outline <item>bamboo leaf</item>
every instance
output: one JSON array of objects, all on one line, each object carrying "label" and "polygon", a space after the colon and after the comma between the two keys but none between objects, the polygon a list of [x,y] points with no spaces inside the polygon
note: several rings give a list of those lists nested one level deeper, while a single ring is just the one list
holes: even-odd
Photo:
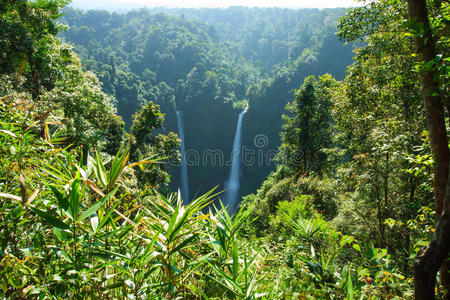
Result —
[{"label": "bamboo leaf", "polygon": [[143,254],[141,259],[141,263],[143,263],[147,264],[151,258],[152,259],[154,256],[152,255],[148,256],[148,255],[153,249],[156,241],[158,237],[162,230],[162,227],[154,236],[146,248],[146,249]]},{"label": "bamboo leaf", "polygon": [[[69,203],[65,196],[61,193],[59,191],[55,186],[49,186],[57,200],[59,205],[59,209],[61,209],[67,211],[69,207]],[[72,215],[71,217],[73,217]]]},{"label": "bamboo leaf", "polygon": [[126,169],[130,169],[136,166],[140,166],[146,164],[154,163],[155,164],[161,164],[164,162],[158,161],[161,159],[153,160],[144,160],[130,164],[131,165],[126,166]]},{"label": "bamboo leaf", "polygon": [[347,289],[347,295],[349,300],[353,300],[354,298],[354,292],[352,280],[350,272],[348,272]]},{"label": "bamboo leaf", "polygon": [[208,264],[215,269],[218,274],[219,272],[220,277],[218,278],[222,278],[225,282],[220,281],[214,277],[207,275],[208,276],[212,279],[225,287],[230,289],[233,293],[237,294],[237,296],[241,296],[242,295],[242,291],[241,287],[237,284],[235,283],[233,279],[229,277],[229,275],[222,270],[220,269],[216,266],[212,264],[208,261]]},{"label": "bamboo leaf", "polygon": [[99,180],[103,187],[106,188],[107,186],[108,181],[107,178],[107,173],[102,161],[102,160],[97,151],[96,153],[96,158],[94,166],[95,166],[94,171],[98,180]]},{"label": "bamboo leaf", "polygon": [[233,244],[233,264],[232,268],[233,274],[233,278],[236,279],[238,275],[239,267],[239,262],[238,247],[236,239],[234,239]]},{"label": "bamboo leaf", "polygon": [[174,252],[176,252],[186,247],[186,245],[187,245],[198,236],[198,234],[194,234],[188,238],[172,250]]},{"label": "bamboo leaf", "polygon": [[80,215],[81,216],[77,219],[77,223],[82,221],[89,216],[95,213],[104,203],[106,201],[117,192],[117,188],[111,192],[102,199],[94,204]]},{"label": "bamboo leaf", "polygon": [[69,226],[56,217],[46,212],[30,206],[30,209],[39,216],[45,220],[50,224],[57,228],[64,230],[69,229]]},{"label": "bamboo leaf", "polygon": [[[110,218],[111,214],[113,213],[115,209],[119,204],[121,202],[117,201],[113,206],[106,214],[102,219],[99,225],[99,227],[100,229],[104,227]],[[113,222],[112,220],[111,222]]]},{"label": "bamboo leaf", "polygon": [[28,198],[26,205],[28,205],[32,203],[37,196],[40,190],[38,189],[36,189],[32,195]]},{"label": "bamboo leaf", "polygon": [[129,153],[128,148],[120,157],[116,156],[113,161],[110,172],[108,187],[111,188],[116,183],[125,167],[129,157]]},{"label": "bamboo leaf", "polygon": [[102,197],[106,196],[105,195],[95,183],[89,179],[85,179],[85,181],[92,189],[93,190]]},{"label": "bamboo leaf", "polygon": [[125,260],[126,261],[130,261],[130,258],[125,255],[115,252],[103,249],[101,249],[100,252],[107,254],[109,254],[117,258],[120,258]]},{"label": "bamboo leaf", "polygon": [[0,128],[0,132],[2,132],[14,138],[18,138],[17,137],[13,132],[7,130],[1,129]]},{"label": "bamboo leaf", "polygon": [[174,212],[171,217],[168,228],[166,233],[169,239],[170,239],[171,234],[176,222],[178,218],[179,212],[179,206],[177,206]]},{"label": "bamboo leaf", "polygon": [[69,197],[69,208],[72,215],[74,219],[76,219],[79,211],[80,201],[81,194],[80,193],[80,180],[78,175],[73,182],[72,184],[72,188]]},{"label": "bamboo leaf", "polygon": [[21,197],[5,193],[0,193],[0,197],[13,200],[17,201],[21,201]]},{"label": "bamboo leaf", "polygon": [[47,142],[51,143],[51,140],[49,132],[48,124],[45,120],[44,122],[44,137]]},{"label": "bamboo leaf", "polygon": [[53,230],[53,232],[58,239],[62,242],[64,243],[65,242],[69,239],[69,233],[65,230],[61,230],[60,228],[56,227],[54,227]]}]

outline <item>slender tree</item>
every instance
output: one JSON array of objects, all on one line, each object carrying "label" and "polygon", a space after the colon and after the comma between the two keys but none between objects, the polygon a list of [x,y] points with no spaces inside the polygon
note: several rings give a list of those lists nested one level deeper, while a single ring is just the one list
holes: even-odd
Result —
[{"label": "slender tree", "polygon": [[435,161],[434,174],[434,188],[437,222],[436,232],[431,242],[418,253],[414,265],[415,287],[415,299],[433,299],[435,290],[436,274],[441,267],[441,280],[444,287],[450,291],[450,283],[447,264],[445,260],[448,255],[450,248],[450,181],[448,181],[449,159],[448,143],[444,117],[444,105],[445,97],[439,94],[439,71],[433,64],[437,56],[436,46],[430,24],[425,0],[408,0],[409,19],[411,26],[415,31],[415,45],[416,51],[424,62],[420,72],[420,77],[423,93],[427,124],[430,135],[432,154]]}]

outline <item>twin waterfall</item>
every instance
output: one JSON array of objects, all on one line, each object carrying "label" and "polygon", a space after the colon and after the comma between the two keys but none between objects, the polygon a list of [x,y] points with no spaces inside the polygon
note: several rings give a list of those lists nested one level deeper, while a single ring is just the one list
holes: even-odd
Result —
[{"label": "twin waterfall", "polygon": [[179,138],[181,139],[181,156],[182,154],[181,163],[181,198],[183,199],[184,203],[189,203],[190,201],[189,195],[188,176],[187,166],[186,155],[185,142],[183,125],[182,118],[182,112],[180,111],[176,111]]},{"label": "twin waterfall", "polygon": [[243,117],[247,110],[247,108],[239,114],[236,131],[233,144],[232,157],[232,164],[230,173],[228,181],[225,184],[225,192],[226,190],[225,199],[225,203],[228,207],[229,213],[234,213],[238,206],[238,199],[240,183],[239,180],[241,164],[241,151],[242,129],[242,125]]},{"label": "twin waterfall", "polygon": [[[227,206],[230,213],[234,213],[239,204],[238,200],[240,183],[239,178],[240,176],[241,162],[242,124],[244,115],[247,111],[247,108],[239,114],[236,131],[234,138],[232,154],[232,161],[230,174],[225,186],[225,205]],[[181,140],[181,153],[182,157],[181,166],[181,196],[185,203],[189,203],[189,197],[188,174],[186,156],[185,142],[183,124],[183,116],[181,111],[176,111],[179,137]]]}]

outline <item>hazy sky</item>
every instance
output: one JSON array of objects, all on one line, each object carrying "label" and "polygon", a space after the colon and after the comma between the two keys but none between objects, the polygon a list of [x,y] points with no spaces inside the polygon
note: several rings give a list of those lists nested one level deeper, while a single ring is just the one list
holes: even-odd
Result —
[{"label": "hazy sky", "polygon": [[347,7],[352,6],[358,6],[357,2],[353,0],[73,0],[72,5],[76,7],[89,8],[103,8],[105,9],[118,7],[122,8],[149,7],[158,7],[162,6],[167,7],[218,7],[241,6],[247,6],[252,7],[256,6],[261,7],[279,7],[302,8],[306,7],[311,8]]}]

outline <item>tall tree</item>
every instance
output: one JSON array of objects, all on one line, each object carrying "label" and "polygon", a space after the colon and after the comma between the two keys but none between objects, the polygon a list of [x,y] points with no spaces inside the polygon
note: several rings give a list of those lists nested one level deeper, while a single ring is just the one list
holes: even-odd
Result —
[{"label": "tall tree", "polygon": [[[138,112],[133,115],[133,124],[130,130],[130,158],[135,161],[140,160],[145,160],[156,157],[169,157],[177,161],[179,154],[177,150],[180,146],[180,141],[174,132],[170,132],[166,135],[161,134],[155,135],[154,131],[159,129],[163,126],[164,120],[164,115],[160,111],[160,106],[155,104],[151,100]],[[140,182],[156,187],[163,186],[170,182],[170,177],[165,167],[161,164],[148,164],[136,172]]]},{"label": "tall tree", "polygon": [[277,158],[283,161],[291,170],[299,176],[305,175],[312,171],[316,172],[320,174],[326,160],[326,155],[319,150],[329,147],[331,142],[331,133],[330,129],[331,121],[331,103],[330,99],[329,88],[336,83],[330,75],[324,75],[317,80],[312,76],[306,78],[302,86],[296,93],[294,101],[286,105],[286,109],[292,116],[283,115],[283,131],[281,135],[282,144],[280,148],[280,153]]},{"label": "tall tree", "polygon": [[61,14],[61,8],[70,1],[65,0],[47,1],[5,0],[0,2],[0,24],[1,30],[0,47],[1,51],[0,62],[0,72],[5,73],[13,73],[17,72],[25,77],[27,86],[30,90],[34,99],[38,98],[43,89],[53,88],[53,79],[50,73],[47,57],[48,52],[50,52],[48,39],[55,35],[60,31],[61,27],[57,20]]},{"label": "tall tree", "polygon": [[430,135],[430,140],[433,157],[435,161],[434,174],[434,186],[436,213],[438,220],[436,231],[432,241],[418,253],[414,264],[415,286],[416,299],[433,299],[435,290],[436,274],[441,267],[441,280],[444,287],[450,291],[449,269],[445,260],[448,256],[450,248],[450,183],[448,174],[449,166],[449,152],[447,134],[444,116],[444,104],[448,103],[448,99],[439,93],[439,71],[436,65],[437,54],[435,41],[429,21],[427,5],[425,0],[408,0],[408,8],[410,25],[414,31],[416,53],[422,58],[422,67],[420,71],[420,78],[422,87],[427,124]]}]

